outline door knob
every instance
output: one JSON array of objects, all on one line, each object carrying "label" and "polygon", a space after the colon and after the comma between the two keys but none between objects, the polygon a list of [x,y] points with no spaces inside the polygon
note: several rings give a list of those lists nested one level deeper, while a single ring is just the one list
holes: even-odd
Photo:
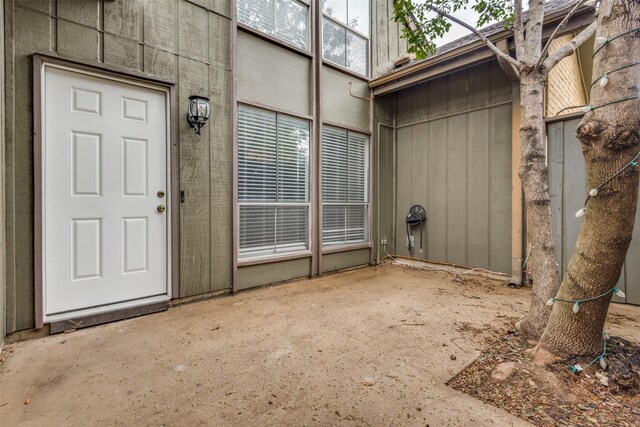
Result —
[{"label": "door knob", "polygon": [[167,208],[163,205],[158,205],[157,207],[157,211],[161,213],[165,211],[166,209]]}]

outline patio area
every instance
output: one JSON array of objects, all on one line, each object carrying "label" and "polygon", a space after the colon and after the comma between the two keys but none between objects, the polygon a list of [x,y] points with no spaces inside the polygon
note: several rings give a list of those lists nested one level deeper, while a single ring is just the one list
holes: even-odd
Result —
[{"label": "patio area", "polygon": [[[4,346],[0,377],[0,417],[6,425],[371,425],[529,425],[511,415],[448,387],[445,382],[474,360],[483,348],[487,335],[495,328],[508,328],[529,306],[529,289],[510,289],[501,282],[476,276],[424,271],[396,265],[383,265],[298,281],[191,304],[181,305],[162,313]],[[640,342],[640,307],[613,304],[606,331]]]}]

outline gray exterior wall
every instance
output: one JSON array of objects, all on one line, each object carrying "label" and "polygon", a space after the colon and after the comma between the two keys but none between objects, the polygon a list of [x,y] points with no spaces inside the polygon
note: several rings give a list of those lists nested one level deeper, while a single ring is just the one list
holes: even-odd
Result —
[{"label": "gray exterior wall", "polygon": [[[313,49],[305,54],[282,44],[250,29],[238,28],[237,42],[238,46],[238,103],[247,103],[274,110],[298,115],[310,119],[312,124],[311,148],[312,178],[320,182],[320,159],[312,153],[320,153],[321,136],[316,132],[316,125],[328,124],[367,133],[372,132],[371,115],[370,92],[366,78],[360,77],[322,60],[322,53]],[[325,254],[316,240],[315,257],[311,257],[269,264],[247,265],[245,261],[238,269],[236,288],[243,289],[311,275],[314,262],[322,273],[370,263],[371,249],[359,248],[342,252]],[[394,59],[406,53],[406,43],[400,39],[398,26],[389,20],[394,0],[372,0],[372,15],[370,72],[373,77],[392,68]],[[314,215],[320,202],[320,195],[312,192],[312,227],[319,227],[322,222],[318,215]],[[317,72],[318,85],[313,84],[315,61],[322,63]],[[318,103],[320,107],[319,114],[313,110]],[[371,153],[375,152],[375,145],[372,140]],[[371,240],[375,242],[375,233],[371,233]],[[370,170],[370,175],[372,182],[374,170]],[[375,204],[372,200],[371,208],[375,210]],[[275,81],[273,75],[279,76]]]},{"label": "gray exterior wall", "polygon": [[[6,329],[5,325],[6,321],[6,273],[5,269],[6,263],[6,254],[5,250],[6,246],[5,229],[6,225],[5,220],[5,184],[4,167],[5,163],[4,159],[5,147],[5,121],[4,102],[0,102],[0,351],[4,342],[4,338],[6,334]],[[4,77],[4,42],[0,44],[0,100],[5,100]],[[4,0],[0,1],[0,34],[4,34]]]},{"label": "gray exterior wall", "polygon": [[[0,230],[1,257],[6,255],[6,261],[1,263],[0,288],[6,275],[6,290],[0,298],[0,307],[6,297],[6,309],[0,325],[8,333],[34,327],[34,227],[32,96],[32,53],[43,53],[83,60],[95,65],[173,81],[176,87],[178,163],[176,173],[185,198],[179,206],[179,298],[231,289],[233,277],[233,105],[238,100],[314,118],[318,121],[370,132],[370,103],[350,96],[348,83],[353,82],[353,94],[367,98],[370,93],[366,80],[329,66],[321,66],[316,96],[322,111],[315,117],[314,106],[312,55],[304,55],[240,29],[237,40],[237,100],[233,96],[232,41],[233,30],[231,0],[105,0],[83,1],[46,0],[3,0],[5,55],[0,61],[4,64],[3,106],[6,110],[6,123],[0,143],[5,160],[0,184],[6,193],[6,205],[0,207],[0,225],[5,220],[6,242]],[[373,77],[393,67],[393,60],[405,53],[406,46],[399,36],[398,26],[389,20],[393,0],[372,0],[371,72]],[[313,272],[310,258],[261,265],[239,267],[236,276],[237,290],[309,275]],[[195,94],[210,96],[213,114],[201,137],[196,136],[185,119],[188,96]],[[359,249],[343,253],[326,255],[326,265],[318,264],[321,272],[369,263],[370,249]]]},{"label": "gray exterior wall", "polygon": [[401,36],[401,27],[393,21],[393,0],[374,0],[372,7],[372,21],[374,29],[372,32],[373,41],[372,56],[372,62],[373,78],[377,77],[393,69],[395,60],[406,55],[407,55],[407,43]]},{"label": "gray exterior wall", "polygon": [[[580,118],[548,124],[548,133],[549,174],[554,233],[556,240],[558,261],[562,273],[565,272],[576,243],[583,219],[575,217],[575,212],[582,208],[587,194],[585,164],[580,144],[575,135]],[[620,279],[617,286],[625,292],[626,296],[625,300],[614,296],[614,301],[640,305],[640,248],[640,205],[636,215],[636,224],[631,244],[628,251],[625,265],[622,270]]]},{"label": "gray exterior wall", "polygon": [[[395,150],[392,136],[387,128],[380,130],[379,225],[379,236],[388,240],[387,250],[393,250],[395,254],[508,272],[511,266],[511,86],[496,62],[489,62],[400,91],[394,95],[396,108],[395,118],[396,132]],[[410,252],[407,248],[405,219],[410,207],[416,204],[422,205],[427,210],[427,222],[423,236],[423,251],[420,253],[420,228],[415,226],[412,230],[416,247]],[[390,102],[388,95],[380,104],[382,111],[388,111]],[[388,120],[384,113],[378,113],[378,120],[383,123]],[[388,162],[391,155],[396,161]]]},{"label": "gray exterior wall", "polygon": [[[33,205],[32,54],[38,52],[60,54],[167,79],[176,83],[177,93],[179,190],[185,191],[185,202],[179,206],[180,247],[180,298],[230,288],[232,269],[232,237],[231,225],[232,203],[231,42],[230,2],[220,1],[155,0],[151,1],[133,0],[105,1],[5,0],[6,82],[5,170],[6,208],[6,262],[7,274],[6,329],[8,333],[34,326]],[[188,96],[193,94],[210,96],[212,104],[212,118],[199,138],[184,120]]]}]

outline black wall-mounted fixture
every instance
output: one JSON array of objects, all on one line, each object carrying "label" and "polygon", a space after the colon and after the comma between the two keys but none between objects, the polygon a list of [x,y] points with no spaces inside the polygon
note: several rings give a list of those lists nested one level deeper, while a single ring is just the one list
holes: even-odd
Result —
[{"label": "black wall-mounted fixture", "polygon": [[189,96],[189,103],[187,116],[187,120],[194,129],[195,133],[199,135],[201,134],[201,129],[208,121],[210,114],[210,105],[209,98],[195,95]]},{"label": "black wall-mounted fixture", "polygon": [[407,236],[407,245],[410,252],[414,245],[411,239],[411,227],[419,225],[420,227],[420,252],[423,253],[423,236],[424,224],[426,223],[427,217],[426,210],[422,206],[418,205],[413,205],[410,209],[408,214],[406,218]]}]

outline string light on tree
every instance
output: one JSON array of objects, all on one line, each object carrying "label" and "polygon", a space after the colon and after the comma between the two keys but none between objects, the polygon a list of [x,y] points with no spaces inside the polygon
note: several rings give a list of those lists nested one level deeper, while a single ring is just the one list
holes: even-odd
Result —
[{"label": "string light on tree", "polygon": [[585,201],[585,207],[582,208],[575,213],[575,217],[578,218],[584,216],[587,210],[586,206],[590,198],[598,195],[601,188],[607,184],[616,177],[629,167],[638,167],[638,160],[640,157],[640,152],[638,152],[631,161],[630,161],[624,166],[612,175],[606,179],[600,184],[590,190],[587,197]]},{"label": "string light on tree", "polygon": [[600,78],[600,84],[599,82],[600,87],[605,87],[607,85],[608,81],[608,76],[609,75],[605,74]]}]

